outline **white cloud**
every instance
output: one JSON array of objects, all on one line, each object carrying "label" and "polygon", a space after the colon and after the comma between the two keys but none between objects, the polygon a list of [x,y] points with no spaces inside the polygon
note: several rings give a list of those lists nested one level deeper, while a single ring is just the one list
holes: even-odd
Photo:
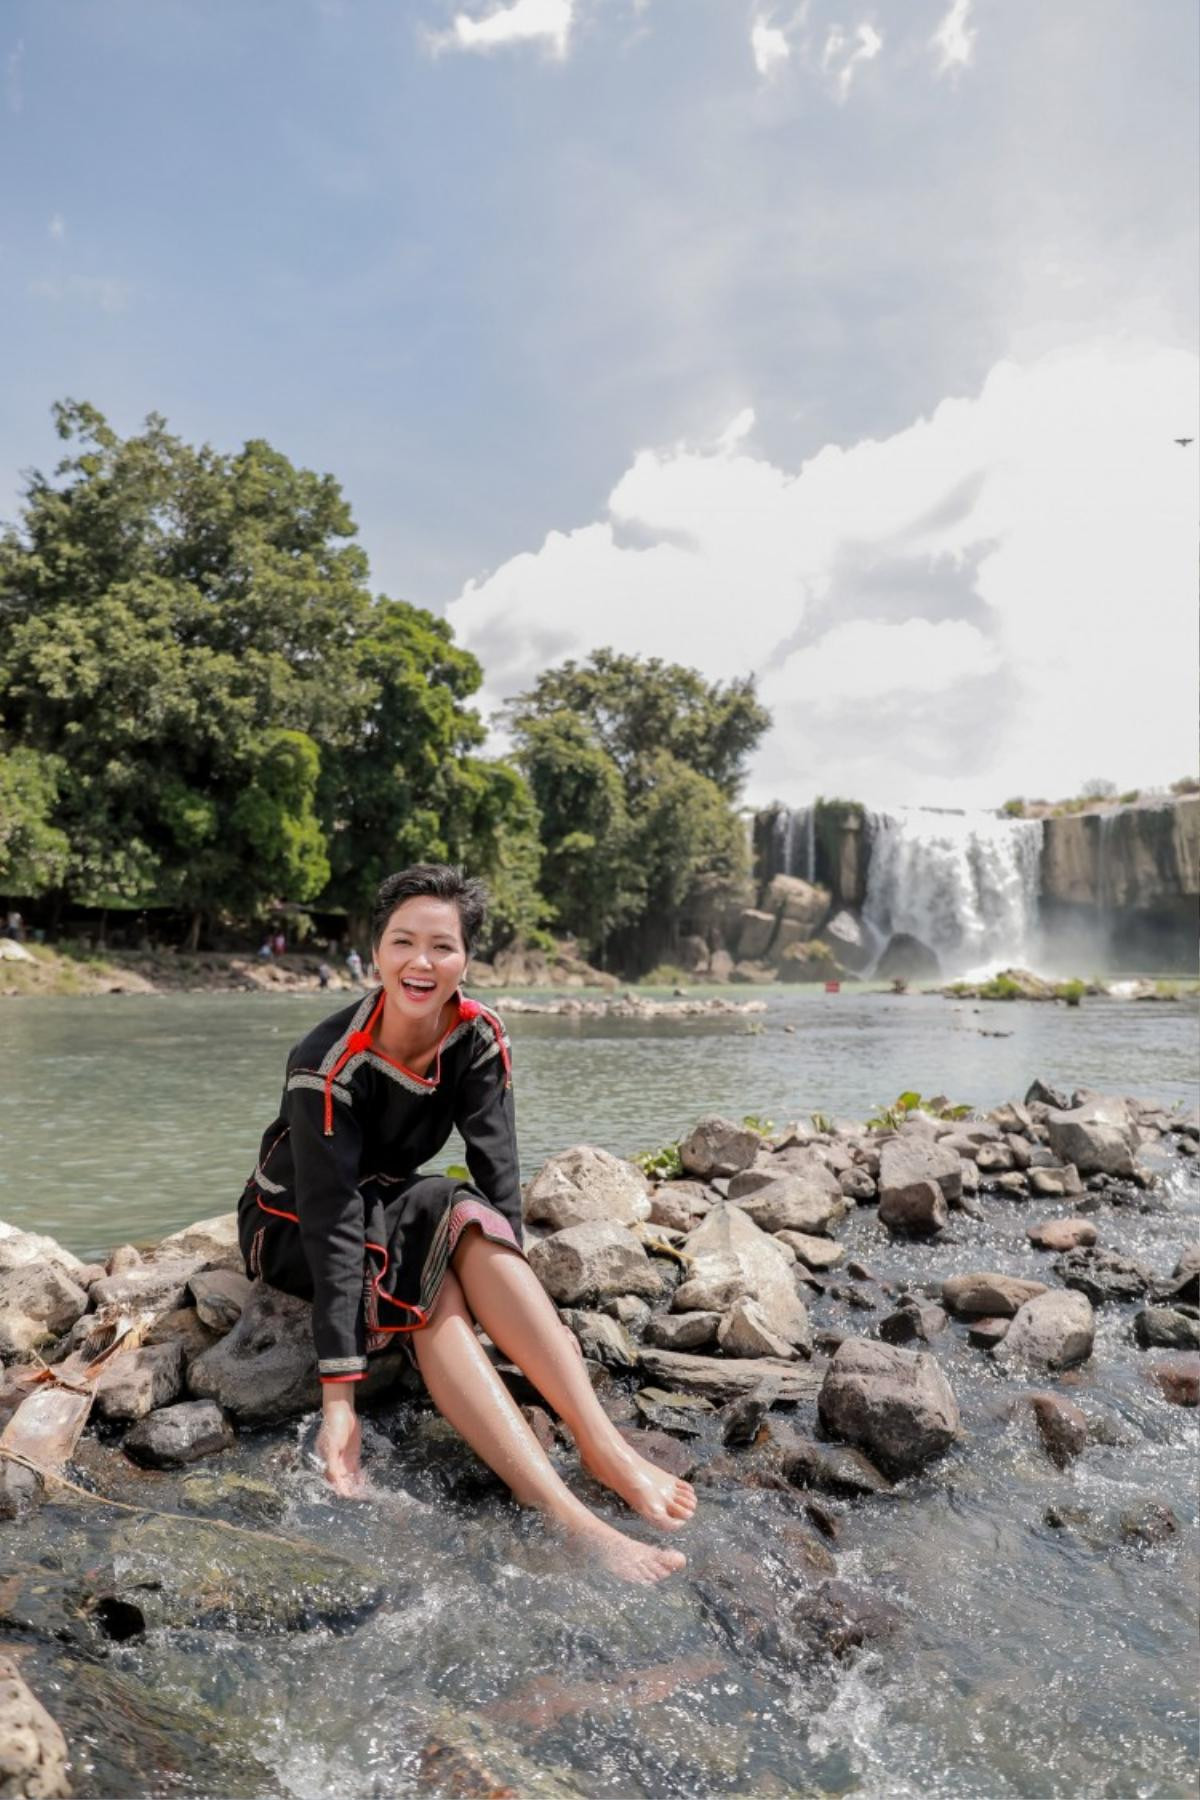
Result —
[{"label": "white cloud", "polygon": [[862,65],[875,59],[883,47],[883,38],[869,22],[858,24],[852,38],[837,24],[829,29],[821,60],[821,70],[829,79],[834,96],[840,103],[846,101],[857,70]]},{"label": "white cloud", "polygon": [[791,52],[789,42],[783,30],[769,23],[767,17],[759,16],[754,21],[750,36],[751,48],[756,70],[761,77],[768,78],[784,63],[789,59]]},{"label": "white cloud", "polygon": [[55,212],[49,221],[47,229],[51,239],[58,242],[64,241],[66,234],[66,228],[65,221],[60,213]]},{"label": "white cloud", "polygon": [[456,14],[448,31],[430,36],[431,47],[436,50],[456,50],[486,53],[513,44],[543,41],[558,59],[566,58],[576,0],[512,0],[512,4],[502,6],[478,19],[464,13]]},{"label": "white cloud", "polygon": [[941,20],[930,41],[930,48],[936,52],[938,61],[935,73],[940,76],[949,74],[955,76],[972,63],[977,30],[968,26],[973,0],[953,0],[953,4]]},{"label": "white cloud", "polygon": [[127,309],[133,292],[131,285],[117,278],[73,275],[61,280],[40,279],[30,282],[28,291],[32,297],[43,299],[55,304],[76,301],[108,313],[118,313]]},{"label": "white cloud", "polygon": [[791,473],[750,449],[748,409],[711,445],[641,450],[611,492],[605,518],[560,532],[466,587],[446,610],[460,640],[482,658],[485,710],[530,685],[544,666],[604,646],[690,664],[712,681],[753,672],[775,722],[756,759],[747,797],[801,803],[819,791],[852,793],[870,804],[997,805],[1007,797],[1072,794],[1091,775],[1143,787],[1177,778],[1195,763],[1194,686],[1196,659],[1194,491],[1196,449],[1175,446],[1197,409],[1198,359],[1183,351],[1101,339],[1024,364],[998,363],[974,397],[945,399],[931,415],[884,439],[828,446]]}]

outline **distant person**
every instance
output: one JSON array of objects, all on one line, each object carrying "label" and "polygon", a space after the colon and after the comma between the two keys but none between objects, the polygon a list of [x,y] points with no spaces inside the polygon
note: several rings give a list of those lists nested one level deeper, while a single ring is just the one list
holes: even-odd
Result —
[{"label": "distant person", "polygon": [[267,961],[272,958],[273,950],[271,938],[267,936],[259,947],[258,956],[260,960]]},{"label": "distant person", "polygon": [[5,924],[5,934],[16,942],[21,943],[24,938],[24,923],[22,915],[18,910],[14,909],[7,912]]},{"label": "distant person", "polygon": [[328,989],[334,971],[327,962],[321,961],[318,966],[317,972],[319,987],[323,992]]},{"label": "distant person", "polygon": [[286,938],[282,930],[276,932],[272,940],[272,948],[273,954],[277,957],[282,957],[286,952]]},{"label": "distant person", "polygon": [[348,971],[352,979],[359,985],[363,985],[364,973],[362,960],[356,948],[352,947],[347,954],[345,960]]},{"label": "distant person", "polygon": [[[470,953],[483,925],[487,896],[482,884],[443,864],[419,864],[385,879],[373,910],[372,946],[381,986],[321,1022],[290,1052],[281,1112],[263,1136],[259,1163],[239,1199],[239,1239],[249,1277],[310,1299],[324,1412],[318,1445],[328,1483],[342,1496],[364,1496],[354,1387],[367,1375],[369,1355],[396,1342],[408,1348],[437,1408],[523,1504],[541,1510],[621,1577],[636,1583],[656,1582],[684,1564],[681,1553],[636,1542],[596,1516],[564,1485],[478,1339],[477,1324],[534,1385],[573,1433],[586,1469],[652,1524],[671,1532],[686,1524],[696,1507],[693,1488],[639,1456],[606,1415],[592,1387],[577,1343],[525,1258],[509,1041],[501,1019],[461,991]],[[470,1179],[421,1172],[457,1128],[464,1140]]]}]

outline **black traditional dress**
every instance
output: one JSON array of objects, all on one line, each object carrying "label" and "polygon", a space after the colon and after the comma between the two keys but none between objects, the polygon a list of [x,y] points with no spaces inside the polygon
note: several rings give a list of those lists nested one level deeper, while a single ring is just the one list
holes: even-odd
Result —
[{"label": "black traditional dress", "polygon": [[[321,1381],[362,1380],[369,1353],[424,1327],[437,1299],[457,1238],[468,1225],[521,1252],[521,1203],[509,1042],[501,1020],[479,1002],[456,994],[454,1019],[439,1043],[428,1076],[417,1075],[373,1046],[370,1035],[384,1007],[381,988],[323,1021],[290,1052],[280,1114],[264,1135],[259,1159],[239,1201],[239,1239],[248,1275],[310,1300]],[[441,1151],[455,1127],[464,1139],[471,1181],[420,1173],[421,1165]]]}]

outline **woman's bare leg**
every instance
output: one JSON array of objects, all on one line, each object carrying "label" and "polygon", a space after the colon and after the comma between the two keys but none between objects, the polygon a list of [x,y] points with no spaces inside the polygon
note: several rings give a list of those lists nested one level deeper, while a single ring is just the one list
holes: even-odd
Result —
[{"label": "woman's bare leg", "polygon": [[507,1358],[522,1370],[573,1433],[584,1465],[599,1480],[621,1496],[635,1511],[664,1530],[676,1530],[691,1518],[697,1501],[691,1485],[654,1466],[633,1449],[600,1407],[581,1359],[555,1308],[529,1264],[511,1250],[488,1239],[480,1229],[468,1228],[461,1236],[452,1260],[471,1312]]},{"label": "woman's bare leg", "polygon": [[542,1510],[573,1533],[586,1539],[612,1571],[634,1582],[655,1582],[684,1564],[681,1554],[642,1545],[598,1519],[570,1492],[552,1466],[480,1344],[458,1280],[448,1271],[429,1325],[414,1334],[414,1349],[420,1371],[435,1405],[485,1463],[504,1480],[520,1503]]}]

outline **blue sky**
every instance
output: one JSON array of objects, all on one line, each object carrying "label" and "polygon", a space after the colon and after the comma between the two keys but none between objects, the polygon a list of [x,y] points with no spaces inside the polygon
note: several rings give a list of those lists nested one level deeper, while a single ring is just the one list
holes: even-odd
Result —
[{"label": "blue sky", "polygon": [[447,613],[485,663],[489,707],[556,658],[608,642],[697,663],[711,678],[753,670],[778,718],[748,790],[753,799],[850,790],[878,803],[996,804],[1015,791],[1069,792],[1095,774],[1129,786],[1169,781],[1194,762],[1196,466],[1170,439],[1196,430],[1196,12],[1186,0],[1003,0],[745,6],[738,0],[235,0],[5,0],[0,10],[0,302],[9,353],[0,418],[0,514],[15,514],[21,468],[52,464],[51,401],[88,398],[127,431],[154,408],[181,434],[229,448],[257,435],[344,482],[379,587]]}]

